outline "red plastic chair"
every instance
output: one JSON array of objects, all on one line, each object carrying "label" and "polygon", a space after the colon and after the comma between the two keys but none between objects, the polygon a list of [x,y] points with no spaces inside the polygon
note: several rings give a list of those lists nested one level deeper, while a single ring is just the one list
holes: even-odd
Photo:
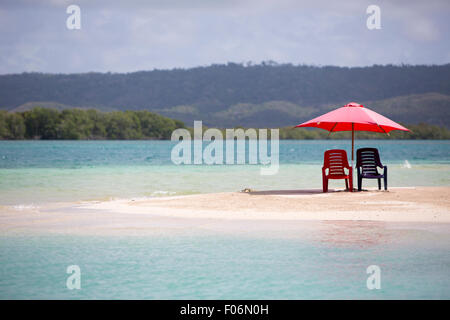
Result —
[{"label": "red plastic chair", "polygon": [[[326,151],[324,155],[324,164],[322,169],[323,185],[323,192],[328,192],[328,179],[345,179],[346,187],[347,190],[353,191],[352,170],[348,163],[346,151],[339,149],[335,149]],[[349,173],[345,173],[344,168],[348,169]],[[328,168],[328,174],[326,171]]]}]

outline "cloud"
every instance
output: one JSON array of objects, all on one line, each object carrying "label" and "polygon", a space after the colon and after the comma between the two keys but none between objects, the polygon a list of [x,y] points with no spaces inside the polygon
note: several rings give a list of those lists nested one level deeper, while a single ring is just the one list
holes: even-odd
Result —
[{"label": "cloud", "polygon": [[126,72],[159,68],[190,67],[215,63],[273,60],[280,62],[354,66],[391,63],[440,64],[449,62],[450,43],[444,38],[450,23],[447,18],[450,11],[450,7],[447,1],[382,1],[377,1],[381,9],[382,29],[369,31],[366,27],[366,7],[374,1],[364,0],[338,1],[254,0],[220,0],[214,1],[206,0],[96,1],[80,0],[75,2],[81,7],[82,30],[68,30],[65,26],[67,15],[64,9],[74,1],[57,1],[3,0],[0,6],[0,73],[11,73],[27,71],[56,72],[76,72],[101,71]]},{"label": "cloud", "polygon": [[440,39],[439,32],[437,27],[432,20],[420,19],[413,21],[406,30],[407,33],[412,39],[422,41],[431,42],[436,41]]}]

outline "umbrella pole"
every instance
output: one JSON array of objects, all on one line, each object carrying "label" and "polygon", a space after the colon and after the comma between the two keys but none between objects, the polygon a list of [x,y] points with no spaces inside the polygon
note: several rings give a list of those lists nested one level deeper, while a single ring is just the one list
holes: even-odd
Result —
[{"label": "umbrella pole", "polygon": [[352,166],[353,168],[354,154],[354,123],[352,123]]},{"label": "umbrella pole", "polygon": [[[354,164],[354,124],[352,121],[352,165],[351,163],[352,169],[352,179],[354,182],[353,178]],[[354,190],[350,190],[351,192]],[[353,189],[353,186],[352,187]]]}]

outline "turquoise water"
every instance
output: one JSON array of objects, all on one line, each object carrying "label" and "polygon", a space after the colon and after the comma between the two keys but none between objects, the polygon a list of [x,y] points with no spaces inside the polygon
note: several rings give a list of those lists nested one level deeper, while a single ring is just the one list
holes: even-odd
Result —
[{"label": "turquoise water", "polygon": [[[301,231],[301,238],[206,235],[187,234],[174,236],[142,237],[95,237],[67,236],[3,237],[0,246],[0,298],[17,299],[357,299],[450,299],[450,258],[448,230],[422,230],[413,228],[391,228],[385,224],[374,225],[369,222],[343,226],[335,225],[312,225],[316,232]],[[68,290],[66,286],[66,268],[70,265],[79,265],[81,273],[81,290]],[[381,271],[381,289],[369,290],[366,285],[368,275],[365,270],[371,265],[378,265]],[[343,232],[352,228],[348,235],[336,236],[336,227]]]},{"label": "turquoise water", "polygon": [[[349,141],[281,141],[279,154],[280,166],[278,173],[270,176],[260,176],[260,165],[174,165],[170,159],[171,150],[175,143],[166,141],[0,141],[0,205],[28,205],[49,202],[174,195],[211,192],[238,191],[247,188],[262,190],[313,188],[321,188],[321,168],[324,150],[335,148],[344,148],[350,156],[351,146]],[[450,185],[450,141],[363,141],[356,141],[356,147],[371,146],[379,148],[383,163],[389,166],[389,186],[435,186]],[[342,181],[332,181],[330,188],[342,188]],[[375,187],[376,181],[367,181],[364,186]]]},{"label": "turquoise water", "polygon": [[[450,230],[447,224],[406,224],[356,221],[304,222],[290,222],[290,228],[280,227],[270,234],[255,221],[253,231],[242,234],[215,234],[187,228],[180,233],[167,232],[157,236],[94,236],[35,234],[0,235],[0,299],[355,299],[450,299]],[[260,176],[260,165],[172,165],[170,151],[174,143],[162,141],[0,141],[0,205],[23,205],[67,201],[175,195],[207,192],[236,191],[247,187],[260,190],[321,188],[321,165],[324,150],[343,147],[350,154],[350,141],[280,141],[280,171],[274,176]],[[450,141],[357,141],[356,147],[373,146],[379,148],[383,163],[389,165],[389,186],[450,186]],[[66,286],[68,265],[78,265],[81,270],[81,290],[68,290]],[[366,267],[377,264],[381,270],[381,290],[368,290]],[[330,187],[344,187],[337,182]]]}]

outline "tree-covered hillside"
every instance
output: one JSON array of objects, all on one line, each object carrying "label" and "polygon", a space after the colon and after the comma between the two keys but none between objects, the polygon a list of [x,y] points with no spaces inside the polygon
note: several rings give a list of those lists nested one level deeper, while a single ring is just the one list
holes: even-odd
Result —
[{"label": "tree-covered hillside", "polygon": [[109,73],[59,74],[26,73],[0,76],[0,108],[21,111],[37,106],[57,105],[59,110],[70,107],[91,108],[107,111],[116,110],[149,110],[184,121],[203,120],[205,124],[218,127],[242,125],[248,127],[274,127],[292,125],[351,101],[355,101],[366,104],[374,110],[408,123],[417,123],[428,117],[427,122],[447,126],[450,119],[450,64],[438,66],[378,66],[353,68],[325,66],[325,67],[264,64],[257,65],[230,64],[184,69],[144,71],[124,74]]}]

